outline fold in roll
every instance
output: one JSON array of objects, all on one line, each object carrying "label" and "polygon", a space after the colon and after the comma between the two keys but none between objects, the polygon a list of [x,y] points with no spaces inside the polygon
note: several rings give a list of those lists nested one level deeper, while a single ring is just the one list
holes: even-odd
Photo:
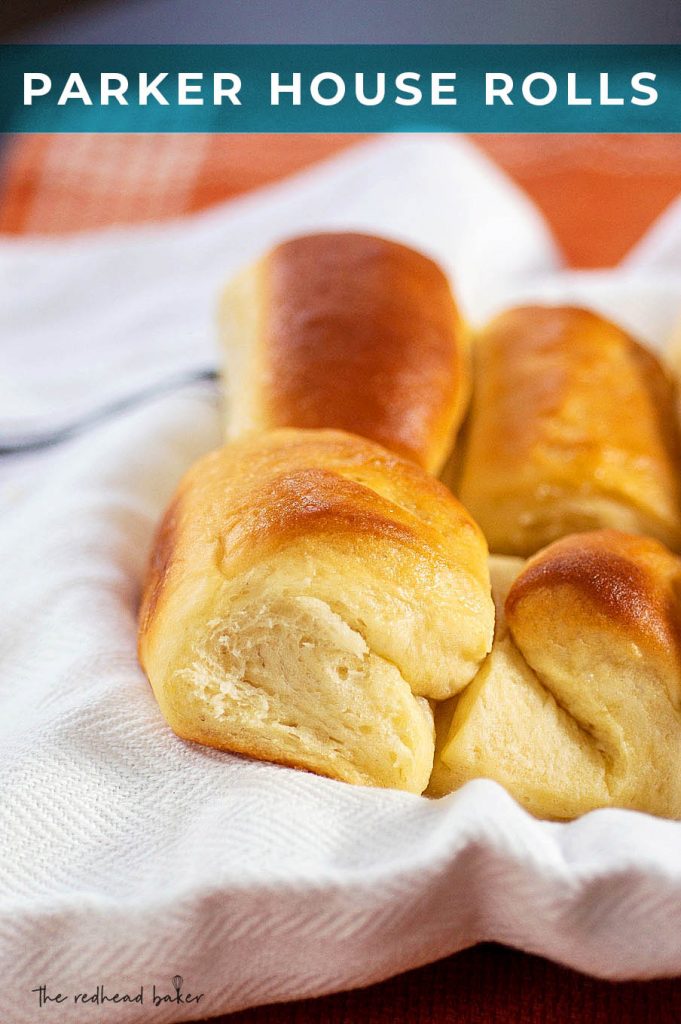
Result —
[{"label": "fold in roll", "polygon": [[422,792],[430,776],[434,750],[433,714],[428,700],[449,698],[469,682],[491,646],[494,615],[484,537],[468,514],[447,489],[413,463],[363,439],[337,431],[280,430],[237,441],[201,459],[183,479],[156,538],[140,614],[139,654],[164,716],[179,736],[215,747],[304,768],[342,780]]},{"label": "fold in roll", "polygon": [[284,427],[341,429],[371,439],[437,473],[451,451],[470,396],[469,340],[445,275],[435,263],[415,250],[389,240],[356,233],[327,233],[299,237],[277,246],[255,264],[240,273],[224,290],[219,315],[228,386],[227,437],[232,440],[254,431]]},{"label": "fold in roll", "polygon": [[677,551],[681,546],[680,446],[673,386],[656,358],[615,325],[587,310],[564,307],[521,307],[502,314],[485,329],[474,345],[475,383],[467,440],[463,450],[457,492],[485,533],[493,553],[528,556],[557,538],[576,532],[607,527],[653,536]]},{"label": "fold in roll", "polygon": [[531,559],[523,569],[519,559],[492,560],[497,616],[494,646],[474,680],[458,699],[446,703],[438,712],[438,745],[430,793],[441,796],[472,778],[487,777],[500,783],[522,804],[537,816],[564,819],[601,807],[623,807],[675,818],[681,815],[681,560],[654,540],[608,530],[559,540]]}]

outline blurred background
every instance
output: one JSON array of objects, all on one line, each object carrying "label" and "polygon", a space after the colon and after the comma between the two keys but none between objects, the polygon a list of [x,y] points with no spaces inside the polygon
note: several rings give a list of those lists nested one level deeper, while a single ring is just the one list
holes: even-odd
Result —
[{"label": "blurred background", "polygon": [[4,41],[46,43],[539,43],[681,43],[681,2],[675,0],[572,0],[569,4],[539,0],[297,0],[22,0],[0,5],[0,33]]},{"label": "blurred background", "polygon": [[[681,0],[573,0],[569,5],[548,0],[296,0],[25,0],[0,5],[0,40],[18,43],[369,43],[681,43]],[[0,231],[12,234],[58,234],[148,220],[162,220],[203,208],[284,177],[357,142],[359,136],[80,136],[18,136],[0,141]],[[681,190],[681,135],[647,136],[486,135],[473,137],[475,142],[532,197],[547,218],[570,264],[585,267],[611,265],[619,260]]]},{"label": "blurred background", "polygon": [[[0,5],[0,33],[4,42],[65,44],[284,43],[557,43],[681,43],[681,0],[573,0],[569,5],[550,0],[277,0],[20,0]],[[16,236],[65,236],[114,227],[166,221],[201,211],[281,180],[367,139],[363,135],[53,134],[0,135],[0,234]],[[612,267],[624,258],[655,221],[681,194],[681,114],[678,134],[650,135],[472,134],[471,141],[530,197],[544,216],[569,266],[580,268]]]}]

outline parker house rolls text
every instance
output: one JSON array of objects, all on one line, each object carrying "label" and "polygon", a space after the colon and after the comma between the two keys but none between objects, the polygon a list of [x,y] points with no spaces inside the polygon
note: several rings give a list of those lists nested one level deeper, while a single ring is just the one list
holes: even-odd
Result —
[{"label": "parker house rolls text", "polygon": [[[127,76],[118,72],[106,72],[90,78],[77,72],[65,73],[59,80],[43,72],[36,71],[23,74],[23,103],[29,107],[48,97],[59,105],[118,105],[240,106],[248,103],[248,86],[239,75],[229,72],[139,73]],[[271,106],[299,106],[308,102],[327,107],[347,102],[369,107],[384,104],[446,106],[457,106],[457,71],[422,73],[408,70],[391,76],[381,72],[345,74],[325,71],[312,76],[298,72],[286,73],[272,72],[269,77],[269,101]],[[521,77],[497,70],[475,76],[486,105],[499,107],[519,105],[544,106],[557,102],[573,106],[649,106],[657,102],[656,73],[643,71],[632,74],[626,88],[612,86],[609,72],[604,71],[586,81],[576,71],[557,75],[538,70]]]}]

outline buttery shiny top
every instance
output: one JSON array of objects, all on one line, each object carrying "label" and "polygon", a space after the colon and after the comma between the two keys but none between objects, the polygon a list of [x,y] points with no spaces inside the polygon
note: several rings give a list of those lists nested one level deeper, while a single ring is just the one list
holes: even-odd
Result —
[{"label": "buttery shiny top", "polygon": [[221,306],[222,334],[229,366],[231,349],[247,348],[236,370],[228,434],[233,439],[253,429],[291,427],[343,429],[376,441],[436,472],[449,454],[468,399],[470,384],[467,336],[444,273],[433,261],[411,248],[382,238],[347,232],[306,235],[281,244],[227,286]]},{"label": "buttery shiny top", "polygon": [[612,525],[654,535],[675,549],[681,541],[679,478],[681,459],[672,385],[657,359],[618,327],[585,308],[526,306],[504,312],[485,329],[475,343],[475,390],[458,494],[487,534],[492,551],[526,555],[566,533]]}]

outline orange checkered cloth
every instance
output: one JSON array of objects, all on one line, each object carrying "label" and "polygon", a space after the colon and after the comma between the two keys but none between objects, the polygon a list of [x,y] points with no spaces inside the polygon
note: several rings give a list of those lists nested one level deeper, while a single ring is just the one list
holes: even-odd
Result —
[{"label": "orange checkered cloth", "polygon": [[[279,179],[358,141],[359,136],[62,136],[12,137],[5,148],[0,187],[0,232],[15,234],[64,234],[111,225],[174,218]],[[681,1020],[681,980],[615,986],[585,978],[538,959],[495,947],[479,947],[367,991],[245,1012],[231,1019],[237,1024],[390,1024],[400,1021],[428,1024],[604,1024],[679,1024]],[[616,262],[681,190],[681,136],[535,136],[478,136],[475,141],[527,191],[546,216],[572,265],[578,266],[608,265]]]},{"label": "orange checkered cloth", "polygon": [[[110,225],[163,220],[195,211],[283,177],[355,143],[361,136],[203,135],[42,135],[11,137],[6,148],[0,183],[0,232],[15,234],[61,234]],[[527,191],[547,217],[570,262],[576,266],[608,265],[617,262],[681,190],[681,135],[616,136],[500,135],[474,137],[478,145]]]}]

